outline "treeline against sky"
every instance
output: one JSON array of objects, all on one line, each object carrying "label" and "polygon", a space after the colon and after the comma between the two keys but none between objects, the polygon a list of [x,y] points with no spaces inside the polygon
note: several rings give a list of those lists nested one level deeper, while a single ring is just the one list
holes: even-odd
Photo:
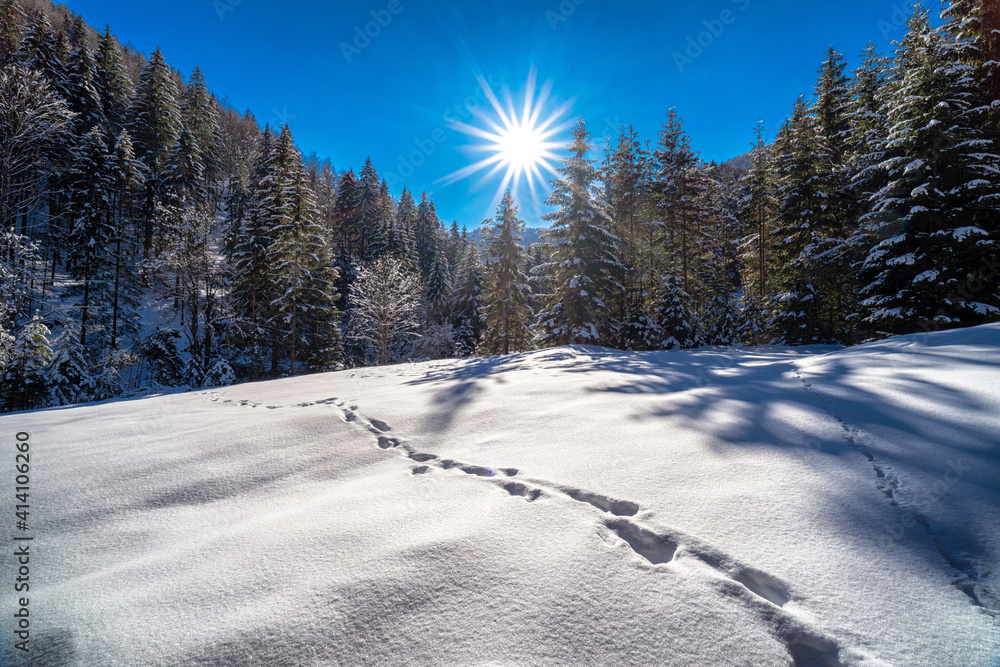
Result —
[{"label": "treeline against sky", "polygon": [[116,397],[164,386],[207,386],[416,359],[509,353],[564,344],[593,344],[635,351],[738,344],[852,343],[894,334],[967,326],[999,320],[997,245],[1000,235],[1000,8],[987,0],[957,0],[948,5],[939,26],[918,6],[902,41],[886,56],[869,47],[858,70],[848,73],[844,57],[831,48],[820,68],[814,97],[802,97],[772,144],[759,126],[749,171],[702,162],[672,109],[655,143],[624,127],[615,141],[598,151],[581,120],[548,201],[550,227],[539,244],[525,244],[514,197],[507,193],[493,218],[483,223],[480,243],[454,223],[445,227],[428,196],[391,192],[370,160],[356,173],[299,152],[288,126],[262,128],[254,117],[220,104],[197,69],[184,81],[157,50],[147,59],[60,7],[0,0],[0,407],[11,410]]}]

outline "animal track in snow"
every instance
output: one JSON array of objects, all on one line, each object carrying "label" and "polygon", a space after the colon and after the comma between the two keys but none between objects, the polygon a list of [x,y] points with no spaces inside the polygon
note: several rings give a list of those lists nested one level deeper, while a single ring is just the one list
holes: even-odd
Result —
[{"label": "animal track in snow", "polygon": [[508,482],[501,485],[510,495],[522,497],[528,502],[533,502],[543,495],[541,489],[535,488],[530,488],[524,484],[517,482]]},{"label": "animal track in snow", "polygon": [[678,546],[677,542],[664,535],[659,535],[644,527],[625,519],[612,520],[604,524],[613,531],[629,545],[631,549],[651,563],[655,565],[668,563],[672,561],[677,550]]},{"label": "animal track in snow", "polygon": [[376,419],[369,419],[369,423],[376,429],[381,432],[387,432],[391,430],[391,429],[388,425],[381,421]]},{"label": "animal track in snow", "polygon": [[345,418],[372,433],[381,449],[397,449],[406,461],[422,464],[410,468],[412,476],[428,475],[435,468],[446,471],[453,470],[490,482],[513,497],[532,503],[544,497],[568,498],[614,516],[602,520],[603,527],[612,532],[636,554],[653,566],[688,567],[693,560],[709,567],[731,591],[742,591],[745,595],[735,596],[749,604],[772,629],[772,633],[785,645],[794,667],[845,667],[839,658],[841,650],[836,641],[811,628],[807,623],[783,608],[793,597],[788,587],[776,577],[738,562],[726,554],[696,537],[674,530],[656,530],[633,519],[641,511],[638,503],[534,479],[518,481],[511,479],[521,472],[514,468],[494,468],[464,463],[453,459],[440,459],[437,455],[416,451],[402,440],[385,435],[392,427],[379,420],[361,417],[355,411],[358,406],[351,406]]},{"label": "animal track in snow", "polygon": [[564,492],[575,500],[589,504],[605,512],[611,513],[616,516],[635,516],[639,510],[639,505],[633,502],[617,500],[598,494],[588,492],[573,488],[563,488]]}]

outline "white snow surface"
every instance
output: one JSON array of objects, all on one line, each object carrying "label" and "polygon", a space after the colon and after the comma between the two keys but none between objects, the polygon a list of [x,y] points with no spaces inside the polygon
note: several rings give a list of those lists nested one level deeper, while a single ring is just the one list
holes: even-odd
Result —
[{"label": "white snow surface", "polygon": [[[903,337],[853,348],[761,348],[632,353],[577,346],[513,356],[376,368],[0,417],[8,449],[4,499],[13,525],[13,434],[31,433],[31,665],[501,665],[1000,666],[1000,324],[971,329]],[[12,649],[12,592],[6,587],[0,664],[24,664]],[[3,549],[4,587],[13,586],[13,547]]]}]

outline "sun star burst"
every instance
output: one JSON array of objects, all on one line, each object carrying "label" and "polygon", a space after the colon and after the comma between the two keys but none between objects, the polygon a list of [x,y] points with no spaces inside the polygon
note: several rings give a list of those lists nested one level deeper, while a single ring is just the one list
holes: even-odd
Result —
[{"label": "sun star burst", "polygon": [[451,122],[451,128],[483,141],[466,148],[474,152],[489,153],[487,157],[455,172],[442,180],[450,185],[485,171],[474,187],[481,187],[500,172],[505,173],[497,190],[496,199],[509,187],[516,193],[523,180],[528,186],[533,201],[537,203],[539,187],[549,178],[561,178],[552,163],[560,159],[554,151],[565,143],[552,140],[572,124],[564,119],[572,102],[567,102],[554,109],[543,120],[542,115],[550,104],[552,83],[547,81],[538,92],[535,71],[531,70],[527,81],[525,97],[519,114],[516,108],[510,91],[505,85],[501,91],[503,103],[484,78],[480,77],[479,82],[490,104],[486,109],[471,110],[481,126],[459,121]]}]

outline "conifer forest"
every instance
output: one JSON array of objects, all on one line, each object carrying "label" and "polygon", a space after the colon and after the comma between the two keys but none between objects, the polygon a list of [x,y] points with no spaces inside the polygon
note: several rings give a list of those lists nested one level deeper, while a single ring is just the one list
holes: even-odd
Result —
[{"label": "conifer forest", "polygon": [[297,146],[290,125],[270,126],[224,102],[226,91],[212,90],[198,68],[183,78],[157,50],[146,55],[122,44],[109,27],[96,30],[67,9],[42,0],[0,0],[0,411],[15,411],[137,395],[167,388],[196,388],[411,361],[510,354],[571,344],[637,351],[740,345],[852,345],[896,335],[968,327],[1000,321],[1000,4],[990,0],[949,0],[941,11],[915,6],[903,35],[884,52],[871,45],[854,71],[834,46],[817,64],[816,89],[803,92],[771,142],[763,125],[747,128],[748,158],[721,164],[703,161],[685,128],[682,108],[665,109],[659,136],[643,136],[625,124],[609,144],[594,138],[584,117],[575,124],[548,192],[541,240],[530,242],[515,193],[508,189],[489,220],[441,220],[431,195],[391,188],[374,163],[339,165]]}]

